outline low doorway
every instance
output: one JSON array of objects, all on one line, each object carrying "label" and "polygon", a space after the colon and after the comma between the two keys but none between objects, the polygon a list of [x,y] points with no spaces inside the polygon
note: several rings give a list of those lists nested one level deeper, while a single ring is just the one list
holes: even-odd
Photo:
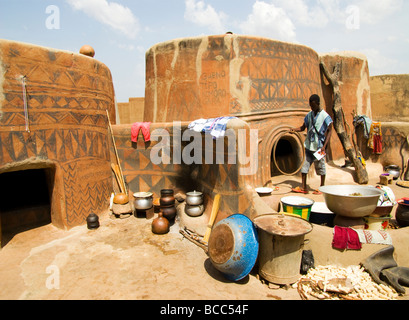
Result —
[{"label": "low doorway", "polygon": [[43,168],[41,169],[32,169],[6,172],[0,174],[0,223],[1,247],[4,247],[16,234],[51,223],[51,195],[53,188],[54,169],[50,168]]}]

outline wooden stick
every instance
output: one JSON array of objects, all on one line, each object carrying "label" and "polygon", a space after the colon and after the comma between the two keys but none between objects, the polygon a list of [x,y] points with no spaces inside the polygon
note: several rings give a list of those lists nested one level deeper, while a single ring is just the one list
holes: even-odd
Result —
[{"label": "wooden stick", "polygon": [[119,188],[122,193],[125,193],[125,191],[121,182],[121,181],[117,167],[115,164],[111,163],[111,167],[113,171],[117,181]]},{"label": "wooden stick", "polygon": [[[116,145],[112,128],[109,115],[108,110],[106,110],[106,115],[107,113],[109,127],[112,140],[114,148],[116,159],[118,164],[119,172],[121,179],[122,182],[124,182],[123,174],[119,159],[118,151],[117,150]],[[123,193],[127,194],[126,189],[125,183],[123,183],[122,187],[126,191]]]},{"label": "wooden stick", "polygon": [[204,242],[207,243],[209,239],[212,228],[218,212],[219,211],[220,203],[220,194],[216,194],[214,200],[211,214],[205,235],[203,239]]}]

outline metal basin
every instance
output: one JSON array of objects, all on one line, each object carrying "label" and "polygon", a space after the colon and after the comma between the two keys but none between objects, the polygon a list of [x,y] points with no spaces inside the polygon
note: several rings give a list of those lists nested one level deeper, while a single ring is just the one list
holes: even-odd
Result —
[{"label": "metal basin", "polygon": [[384,193],[380,190],[371,186],[343,185],[331,185],[318,188],[323,194],[328,209],[336,214],[347,217],[355,218],[359,218],[367,216],[373,213],[377,207],[379,197]]},{"label": "metal basin", "polygon": [[209,238],[208,247],[210,260],[214,267],[218,270],[229,280],[234,281],[238,281],[247,276],[255,265],[258,255],[259,246],[257,230],[251,220],[242,214],[235,214],[227,218],[218,222],[213,228]]}]

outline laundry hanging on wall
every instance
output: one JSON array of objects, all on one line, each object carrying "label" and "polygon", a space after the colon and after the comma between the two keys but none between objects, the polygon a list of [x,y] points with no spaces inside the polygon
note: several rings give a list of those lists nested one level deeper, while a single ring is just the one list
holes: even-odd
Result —
[{"label": "laundry hanging on wall", "polygon": [[383,149],[382,146],[382,134],[381,123],[379,122],[373,122],[371,125],[368,142],[368,148],[373,149],[373,153],[376,154],[382,154]]}]

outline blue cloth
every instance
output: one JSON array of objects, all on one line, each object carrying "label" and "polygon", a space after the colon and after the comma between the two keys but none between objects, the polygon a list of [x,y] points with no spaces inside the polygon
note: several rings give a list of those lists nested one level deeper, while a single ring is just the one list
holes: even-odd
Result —
[{"label": "blue cloth", "polygon": [[364,127],[364,136],[367,140],[369,138],[370,130],[372,124],[372,120],[369,117],[362,115],[358,116],[356,116],[353,120],[354,127],[357,127],[362,124]]},{"label": "blue cloth", "polygon": [[227,122],[232,119],[237,118],[235,117],[220,117],[216,118],[204,119],[203,118],[196,120],[192,122],[188,125],[188,128],[194,131],[199,132],[208,133],[212,135],[213,139],[216,139],[225,135],[226,128],[227,126]]}]

